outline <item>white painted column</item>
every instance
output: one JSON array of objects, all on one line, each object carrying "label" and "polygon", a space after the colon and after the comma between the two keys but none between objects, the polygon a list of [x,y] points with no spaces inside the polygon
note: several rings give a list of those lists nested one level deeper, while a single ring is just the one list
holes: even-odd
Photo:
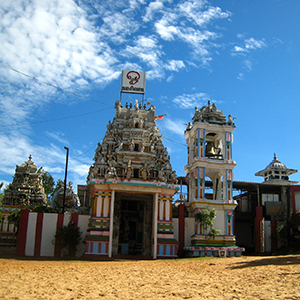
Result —
[{"label": "white painted column", "polygon": [[112,256],[112,248],[113,234],[113,230],[114,212],[114,208],[115,192],[116,191],[112,190],[111,194],[111,198],[110,215],[110,223],[109,240],[108,257],[111,258]]},{"label": "white painted column", "polygon": [[157,257],[157,226],[158,204],[158,193],[155,193],[154,198],[154,204],[153,221],[153,259],[156,259]]}]

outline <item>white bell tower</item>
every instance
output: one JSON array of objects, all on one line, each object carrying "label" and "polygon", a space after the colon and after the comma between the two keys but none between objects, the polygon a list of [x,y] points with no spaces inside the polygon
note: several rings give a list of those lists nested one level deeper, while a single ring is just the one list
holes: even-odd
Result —
[{"label": "white bell tower", "polygon": [[[192,119],[193,123],[189,123],[185,133],[187,139],[188,153],[188,162],[185,168],[189,182],[189,201],[187,205],[190,216],[194,216],[199,213],[204,209],[210,210],[215,208],[216,214],[216,218],[214,222],[213,227],[219,231],[219,235],[214,236],[199,222],[195,220],[195,231],[191,238],[191,249],[194,249],[192,256],[198,256],[194,253],[203,256],[221,249],[227,249],[228,252],[236,250],[234,231],[234,210],[238,203],[233,198],[232,190],[233,172],[236,163],[232,158],[232,150],[233,132],[236,127],[230,114],[227,121],[222,111],[217,109],[215,103],[211,104],[208,100],[208,105],[204,106],[199,110],[196,106],[194,116]],[[212,193],[206,193],[206,179],[212,184]],[[213,252],[207,252],[208,249]]]}]

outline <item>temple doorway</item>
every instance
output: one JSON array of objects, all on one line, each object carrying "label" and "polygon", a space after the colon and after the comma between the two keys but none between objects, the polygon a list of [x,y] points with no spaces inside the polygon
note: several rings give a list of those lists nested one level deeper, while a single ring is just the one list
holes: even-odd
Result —
[{"label": "temple doorway", "polygon": [[152,231],[153,223],[153,194],[117,193],[116,193],[114,209],[113,248],[113,255],[147,256],[152,256],[153,252],[152,239],[153,229]]}]

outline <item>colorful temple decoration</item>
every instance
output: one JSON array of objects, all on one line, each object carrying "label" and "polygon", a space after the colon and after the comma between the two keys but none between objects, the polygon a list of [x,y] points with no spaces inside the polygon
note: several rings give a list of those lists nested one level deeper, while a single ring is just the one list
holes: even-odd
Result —
[{"label": "colorful temple decoration", "polygon": [[153,258],[162,257],[177,257],[178,243],[174,237],[172,214],[172,206],[173,196],[178,190],[176,174],[172,169],[167,149],[162,145],[162,137],[155,121],[155,107],[153,106],[147,109],[146,105],[142,105],[136,100],[134,105],[126,103],[124,108],[118,100],[115,104],[116,114],[113,121],[108,123],[105,136],[95,151],[94,163],[90,168],[87,180],[91,204],[91,217],[88,231],[85,238],[86,246],[86,255],[91,256],[99,255],[113,257],[128,255]]},{"label": "colorful temple decoration", "polygon": [[28,160],[19,166],[17,164],[16,167],[12,183],[9,184],[5,190],[1,210],[3,218],[3,221],[0,225],[0,245],[10,245],[15,246],[17,241],[17,226],[8,222],[8,217],[12,211],[32,207],[36,205],[44,205],[47,203],[47,199],[42,182],[42,167],[38,168],[32,160],[32,156],[30,154]]},{"label": "colorful temple decoration", "polygon": [[38,169],[32,160],[32,156],[29,154],[29,160],[19,166],[16,166],[15,173],[12,183],[10,183],[5,191],[3,201],[3,205],[16,206],[22,206],[20,207],[28,206],[32,206],[36,204],[46,204],[47,202],[42,181],[42,166]]},{"label": "colorful temple decoration", "polygon": [[[185,135],[188,142],[189,152],[189,156],[188,163],[185,167],[189,183],[189,200],[187,207],[190,217],[195,216],[203,210],[216,210],[216,218],[214,221],[214,228],[218,230],[219,234],[212,235],[210,231],[200,222],[195,220],[195,229],[194,233],[191,237],[191,246],[185,248],[186,255],[191,256],[219,256],[225,253],[226,255],[235,256],[241,255],[243,249],[236,246],[233,226],[234,212],[237,202],[233,200],[232,192],[233,170],[236,164],[232,159],[232,132],[236,127],[230,114],[228,120],[223,116],[223,112],[217,109],[215,104],[209,101],[208,105],[204,106],[199,110],[196,106],[194,117],[192,118],[193,124],[189,123],[185,131]],[[206,177],[212,181],[211,193],[206,192],[205,187]]]}]

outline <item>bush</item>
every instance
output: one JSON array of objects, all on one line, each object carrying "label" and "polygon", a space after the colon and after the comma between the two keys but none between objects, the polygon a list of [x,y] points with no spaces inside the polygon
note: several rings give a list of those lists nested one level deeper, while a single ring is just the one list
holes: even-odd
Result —
[{"label": "bush", "polygon": [[71,217],[70,216],[70,220],[67,226],[64,226],[60,228],[59,227],[55,236],[56,243],[62,247],[61,250],[61,255],[64,256],[70,256],[73,252],[75,256],[77,244],[78,245],[79,245],[81,241],[81,234],[80,229],[79,227],[75,227],[75,223],[73,221]]}]

